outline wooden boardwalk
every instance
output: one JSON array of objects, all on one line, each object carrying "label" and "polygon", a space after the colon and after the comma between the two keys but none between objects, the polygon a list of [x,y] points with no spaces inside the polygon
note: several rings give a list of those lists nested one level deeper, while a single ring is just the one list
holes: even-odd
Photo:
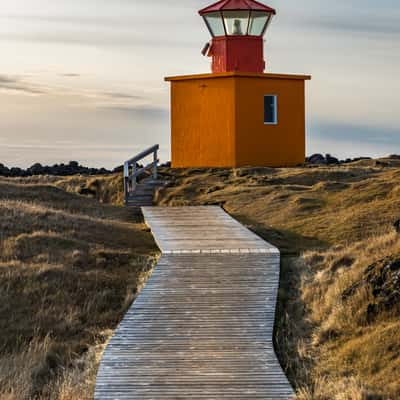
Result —
[{"label": "wooden boardwalk", "polygon": [[195,207],[167,208],[151,207],[143,209],[146,221],[151,228],[162,253],[160,260],[152,276],[116,331],[105,352],[98,374],[95,396],[96,400],[125,400],[129,399],[152,400],[209,400],[230,399],[250,400],[261,399],[265,400],[292,399],[293,391],[284,374],[275,355],[272,341],[276,301],[279,279],[279,251],[245,228],[218,207]]}]

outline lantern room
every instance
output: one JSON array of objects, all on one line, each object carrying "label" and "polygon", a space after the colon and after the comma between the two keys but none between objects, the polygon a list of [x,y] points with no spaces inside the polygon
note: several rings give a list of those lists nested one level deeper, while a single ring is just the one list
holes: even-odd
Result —
[{"label": "lantern room", "polygon": [[211,36],[211,40],[203,49],[202,54],[211,58],[211,73],[177,76],[164,78],[171,84],[171,159],[173,168],[265,166],[271,167],[292,166],[304,163],[305,159],[306,118],[305,101],[305,82],[312,77],[305,75],[294,75],[274,73],[265,73],[266,66],[264,56],[264,38],[276,13],[275,9],[254,0],[222,0],[199,11]]},{"label": "lantern room", "polygon": [[261,73],[265,70],[264,51],[264,44],[263,39],[269,25],[276,11],[269,7],[253,0],[224,0],[198,11],[203,18],[212,37],[211,43],[208,43],[203,50],[203,54],[212,57],[212,73],[233,72],[231,71]]}]

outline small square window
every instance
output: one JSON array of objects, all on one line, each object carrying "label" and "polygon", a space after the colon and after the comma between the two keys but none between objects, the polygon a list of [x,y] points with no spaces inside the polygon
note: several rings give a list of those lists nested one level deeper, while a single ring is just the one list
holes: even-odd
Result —
[{"label": "small square window", "polygon": [[278,111],[277,96],[275,95],[265,95],[264,98],[264,124],[271,125],[277,125],[278,123]]}]

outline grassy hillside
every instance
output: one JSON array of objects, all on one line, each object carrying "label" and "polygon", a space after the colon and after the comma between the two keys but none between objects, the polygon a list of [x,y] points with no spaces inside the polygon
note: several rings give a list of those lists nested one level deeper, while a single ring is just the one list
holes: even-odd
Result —
[{"label": "grassy hillside", "polygon": [[279,247],[283,251],[282,276],[276,344],[280,359],[299,394],[299,399],[335,400],[384,399],[400,399],[400,261],[400,236],[393,230],[393,223],[400,218],[400,161],[395,159],[382,159],[329,167],[309,167],[286,169],[273,169],[265,168],[166,170],[162,172],[170,185],[158,193],[159,205],[220,204],[232,215],[266,239]]},{"label": "grassy hillside", "polygon": [[[65,400],[88,399],[92,398],[94,380],[100,355],[107,340],[138,292],[152,268],[157,251],[149,231],[134,213],[123,208],[100,203],[96,197],[101,196],[104,201],[118,201],[118,190],[113,189],[119,180],[114,177],[101,177],[105,191],[96,192],[90,188],[98,186],[97,178],[74,177],[70,178],[35,177],[23,179],[0,179],[0,398],[6,400],[51,399]],[[82,192],[94,198],[82,196],[74,192]]]},{"label": "grassy hillside", "polygon": [[[156,195],[158,203],[165,206],[182,205],[218,204],[243,223],[282,250],[283,256],[276,345],[282,363],[298,392],[300,400],[394,400],[400,398],[400,238],[393,228],[393,223],[400,218],[400,162],[394,158],[359,162],[345,165],[278,169],[265,168],[161,170],[161,175],[169,184]],[[123,204],[122,182],[120,174],[97,177],[42,177],[0,179],[0,305],[1,328],[4,335],[0,336],[0,398],[9,399],[80,399],[90,398],[99,356],[107,339],[147,276],[156,250],[148,231],[132,212],[111,204]]]}]

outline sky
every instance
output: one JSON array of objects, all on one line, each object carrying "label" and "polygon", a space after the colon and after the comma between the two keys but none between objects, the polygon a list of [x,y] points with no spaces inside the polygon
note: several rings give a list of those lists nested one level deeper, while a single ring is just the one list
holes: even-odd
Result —
[{"label": "sky", "polygon": [[[169,160],[169,85],[163,80],[165,76],[210,72],[210,59],[201,56],[200,51],[209,38],[209,34],[197,11],[213,1],[197,0],[1,0],[0,12],[0,162],[9,166],[26,167],[36,162],[47,164],[75,160],[91,166],[114,167],[148,146],[160,143],[162,161]],[[381,156],[400,152],[400,23],[400,6],[397,0],[346,0],[326,1],[270,0],[267,4],[277,9],[277,14],[266,35],[265,47],[268,72],[312,74],[313,78],[307,85],[307,153],[329,153],[342,158],[361,156]]]}]

